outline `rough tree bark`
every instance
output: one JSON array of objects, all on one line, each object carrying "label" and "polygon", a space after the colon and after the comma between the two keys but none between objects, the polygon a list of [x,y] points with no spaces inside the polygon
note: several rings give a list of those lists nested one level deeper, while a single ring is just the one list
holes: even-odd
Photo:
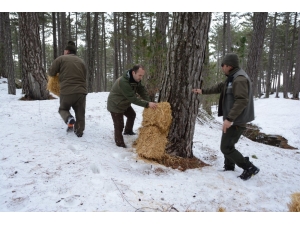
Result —
[{"label": "rough tree bark", "polygon": [[42,55],[41,44],[39,34],[39,24],[38,13],[30,12],[18,12],[19,18],[19,23],[21,48],[22,70],[23,76],[22,74],[23,93],[25,94],[25,98],[29,98],[35,100],[44,100],[49,99],[49,91],[46,89],[47,85],[47,80],[44,69],[41,67]]},{"label": "rough tree bark", "polygon": [[247,73],[251,79],[253,84],[253,95],[257,97],[258,93],[257,85],[261,59],[263,48],[264,39],[266,27],[266,22],[268,14],[267,12],[256,12],[254,13],[253,24],[253,32],[249,48],[248,60],[246,70]]},{"label": "rough tree bark", "polygon": [[114,34],[114,71],[113,82],[119,77],[119,73],[117,72],[119,72],[118,57],[119,52],[118,49],[118,39],[119,41],[118,35],[118,31],[117,27],[118,23],[117,18],[117,14],[115,11],[113,14],[113,18]]},{"label": "rough tree bark", "polygon": [[300,25],[299,23],[298,32],[298,41],[296,53],[296,64],[294,80],[293,97],[293,99],[295,99],[299,100],[300,82]]},{"label": "rough tree bark", "polygon": [[288,63],[288,55],[289,49],[288,51],[289,39],[289,34],[290,18],[290,14],[291,13],[287,12],[285,14],[285,19],[286,23],[285,28],[285,39],[284,56],[283,74],[283,96],[284,98],[288,98]]},{"label": "rough tree bark", "polygon": [[132,45],[133,47],[132,41],[133,37],[131,28],[132,22],[132,13],[128,12],[126,12],[126,56],[127,54],[126,63],[126,67],[129,68],[131,67],[133,63],[132,50]]},{"label": "rough tree bark", "polygon": [[231,13],[230,12],[226,12],[227,16],[226,30],[227,44],[227,53],[233,52],[232,51],[232,45],[231,30],[231,25],[230,21],[231,17]]},{"label": "rough tree bark", "polygon": [[167,50],[166,45],[166,30],[169,18],[169,13],[167,12],[157,12],[156,14],[157,18],[156,23],[155,32],[153,36],[152,53],[150,62],[149,66],[149,70],[147,73],[146,81],[146,85],[150,99],[151,101],[155,101],[155,97],[158,91],[159,91],[161,79],[164,73],[164,67],[166,59],[165,55],[166,55]]},{"label": "rough tree bark", "polygon": [[205,59],[205,55],[211,18],[211,13],[207,12],[196,13],[186,12],[174,13],[168,52],[167,57],[166,73],[163,79],[162,86],[158,101],[166,101],[170,103],[172,111],[173,118],[168,137],[168,143],[166,147],[166,152],[172,155],[176,155],[182,157],[193,157],[193,140],[196,118],[198,113],[199,101],[196,94],[192,94],[192,89],[199,86]]},{"label": "rough tree bark", "polygon": [[56,59],[58,55],[57,50],[58,46],[57,48],[57,41],[56,26],[56,13],[54,12],[53,11],[52,16],[53,32],[53,59]]},{"label": "rough tree bark", "polygon": [[266,89],[265,98],[269,98],[269,96],[271,88],[271,76],[273,65],[274,50],[275,46],[276,32],[277,12],[275,12],[274,19],[272,27],[272,32],[270,41],[269,54],[268,64],[266,80]]},{"label": "rough tree bark", "polygon": [[14,65],[12,53],[12,43],[11,32],[10,23],[9,12],[4,12],[4,46],[5,66],[5,73],[7,77],[8,81],[8,94],[12,94],[15,95],[16,93],[15,77],[14,70]]}]

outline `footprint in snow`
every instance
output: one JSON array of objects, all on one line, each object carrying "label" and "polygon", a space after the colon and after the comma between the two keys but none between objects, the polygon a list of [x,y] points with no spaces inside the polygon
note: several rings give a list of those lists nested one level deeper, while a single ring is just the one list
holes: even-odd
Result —
[{"label": "footprint in snow", "polygon": [[90,167],[90,169],[91,169],[93,173],[98,174],[100,173],[100,169],[94,164],[93,163]]},{"label": "footprint in snow", "polygon": [[80,155],[80,153],[78,149],[76,149],[76,147],[72,145],[68,145],[67,148],[71,150],[75,155]]}]

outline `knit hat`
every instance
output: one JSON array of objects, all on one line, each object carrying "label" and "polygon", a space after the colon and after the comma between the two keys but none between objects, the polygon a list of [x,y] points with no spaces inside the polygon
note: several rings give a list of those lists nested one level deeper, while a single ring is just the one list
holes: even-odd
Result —
[{"label": "knit hat", "polygon": [[239,67],[239,60],[237,55],[233,53],[229,53],[227,54],[226,54],[222,61],[223,62],[221,63],[229,66],[233,66],[231,67],[235,68]]},{"label": "knit hat", "polygon": [[72,53],[76,54],[76,50],[75,43],[72,41],[68,41],[68,44],[65,48],[65,50],[68,50]]}]

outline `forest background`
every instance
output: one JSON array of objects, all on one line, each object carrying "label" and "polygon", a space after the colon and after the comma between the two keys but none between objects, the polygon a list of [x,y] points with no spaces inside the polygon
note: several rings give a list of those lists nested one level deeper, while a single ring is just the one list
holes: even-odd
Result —
[{"label": "forest background", "polygon": [[53,60],[62,54],[69,40],[75,41],[77,48],[77,55],[86,61],[88,72],[87,80],[89,93],[96,92],[108,92],[115,80],[134,64],[139,63],[143,64],[147,71],[143,80],[152,101],[166,101],[171,104],[173,121],[168,136],[167,153],[186,158],[193,157],[192,147],[196,117],[204,114],[199,111],[201,107],[211,115],[211,106],[216,105],[218,100],[218,95],[204,96],[199,97],[191,94],[191,88],[199,88],[202,81],[205,88],[223,81],[225,77],[220,71],[221,61],[225,54],[231,52],[237,53],[240,59],[240,65],[249,75],[253,84],[254,95],[257,99],[264,94],[264,98],[269,98],[270,93],[279,97],[278,93],[283,91],[283,97],[289,100],[288,93],[292,94],[291,99],[299,100],[300,82],[300,35],[299,12],[153,12],[8,12],[0,12],[0,77],[8,78],[8,94],[15,94],[17,87],[22,88],[23,100],[47,100],[52,97],[47,87],[47,72]]}]

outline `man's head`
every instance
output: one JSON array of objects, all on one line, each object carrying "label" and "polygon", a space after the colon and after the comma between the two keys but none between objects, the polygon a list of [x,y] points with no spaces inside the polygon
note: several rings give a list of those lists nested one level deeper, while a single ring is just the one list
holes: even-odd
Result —
[{"label": "man's head", "polygon": [[145,70],[143,66],[139,64],[135,65],[134,65],[132,69],[132,74],[133,78],[136,82],[140,82],[145,73]]},{"label": "man's head", "polygon": [[222,61],[221,68],[222,66],[222,71],[227,75],[229,74],[231,70],[239,67],[239,60],[237,55],[233,53],[229,53],[227,54],[226,54]]},{"label": "man's head", "polygon": [[72,41],[68,41],[67,47],[66,45],[64,52],[64,55],[71,54],[76,54],[76,47],[74,42]]}]

